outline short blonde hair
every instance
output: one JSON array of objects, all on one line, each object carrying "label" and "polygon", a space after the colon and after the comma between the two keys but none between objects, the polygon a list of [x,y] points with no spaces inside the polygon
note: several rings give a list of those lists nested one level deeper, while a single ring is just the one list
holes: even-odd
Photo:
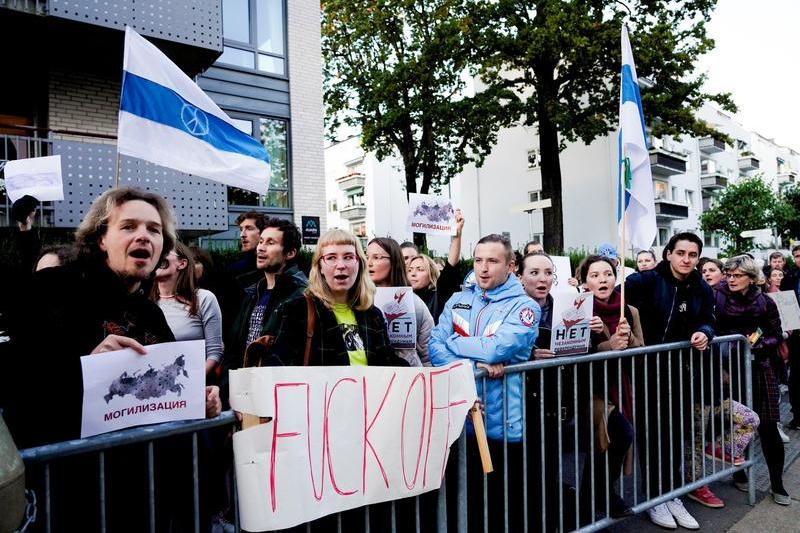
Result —
[{"label": "short blonde hair", "polygon": [[419,254],[411,259],[409,262],[409,268],[415,260],[421,260],[424,267],[428,273],[430,281],[429,288],[431,289],[435,289],[437,284],[438,279],[440,276],[440,271],[432,258],[424,254]]},{"label": "short blonde hair", "polygon": [[332,309],[335,303],[333,295],[323,275],[320,271],[320,263],[324,248],[331,245],[352,245],[356,251],[359,267],[355,282],[349,293],[349,304],[355,310],[364,311],[372,307],[374,299],[375,287],[368,274],[365,255],[357,238],[350,232],[340,229],[331,229],[320,236],[313,256],[306,293],[322,302],[328,309]]}]

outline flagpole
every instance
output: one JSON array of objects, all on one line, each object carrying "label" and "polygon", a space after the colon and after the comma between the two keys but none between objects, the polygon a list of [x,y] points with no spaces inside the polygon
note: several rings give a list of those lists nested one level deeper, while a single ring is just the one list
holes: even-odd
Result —
[{"label": "flagpole", "polygon": [[116,161],[115,172],[115,188],[119,188],[120,182],[120,162],[121,158],[119,152],[117,151]]},{"label": "flagpole", "polygon": [[[621,273],[620,294],[621,298],[620,309],[620,319],[624,318],[625,314],[625,227],[626,215],[625,194],[625,181],[626,173],[620,166],[619,173],[619,186],[620,194],[619,203],[621,211],[620,236],[621,245],[620,248],[621,251],[619,272]],[[621,159],[622,165],[625,165],[625,154],[621,154]]]}]

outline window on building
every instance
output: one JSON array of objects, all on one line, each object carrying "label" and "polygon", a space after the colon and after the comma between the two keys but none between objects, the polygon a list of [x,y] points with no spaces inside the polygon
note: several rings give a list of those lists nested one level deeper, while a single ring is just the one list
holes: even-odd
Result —
[{"label": "window on building", "polygon": [[787,164],[785,160],[781,158],[776,158],[777,170],[778,174],[782,174],[787,173],[789,169]]},{"label": "window on building", "polygon": [[654,198],[657,200],[664,200],[668,199],[668,183],[658,180],[654,180]]},{"label": "window on building", "polygon": [[541,200],[541,193],[540,189],[535,191],[530,191],[528,192],[529,198],[529,202],[536,202]]},{"label": "window on building", "polygon": [[719,248],[719,235],[714,232],[704,232],[704,246]]},{"label": "window on building", "polygon": [[534,149],[527,152],[527,168],[530,169],[538,168],[541,163],[541,159],[540,155],[539,150]]},{"label": "window on building", "polygon": [[695,208],[695,193],[694,191],[686,190],[685,192],[685,196],[687,205],[691,208]]},{"label": "window on building", "polygon": [[332,200],[328,201],[328,211],[330,212],[334,212],[338,211],[337,201],[335,200]]},{"label": "window on building", "polygon": [[274,208],[289,208],[288,135],[288,124],[285,120],[261,117],[251,119],[233,118],[237,125],[243,131],[248,132],[244,129],[249,123],[251,134],[253,126],[257,125],[260,139],[270,157],[271,175],[269,179],[269,189],[266,195],[260,196],[256,193],[232,187],[228,187],[228,203],[234,205],[260,206]]},{"label": "window on building", "polygon": [[282,76],[286,75],[285,12],[285,0],[223,0],[223,30],[224,42],[223,53],[217,61],[223,63],[246,69],[252,69]]},{"label": "window on building", "polygon": [[680,197],[679,194],[678,187],[671,187],[671,195],[670,199],[674,201],[678,201]]},{"label": "window on building", "polygon": [[669,240],[670,236],[670,232],[669,228],[663,227],[658,227],[658,246],[665,246]]}]

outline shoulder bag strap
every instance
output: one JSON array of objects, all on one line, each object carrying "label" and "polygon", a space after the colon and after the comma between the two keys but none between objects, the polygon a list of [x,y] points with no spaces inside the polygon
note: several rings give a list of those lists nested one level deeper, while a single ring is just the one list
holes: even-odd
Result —
[{"label": "shoulder bag strap", "polygon": [[307,327],[306,336],[307,334],[303,362],[303,366],[308,366],[310,357],[311,345],[311,341],[313,336],[315,323],[315,314],[313,302],[310,295],[306,294],[305,296],[307,304]]}]

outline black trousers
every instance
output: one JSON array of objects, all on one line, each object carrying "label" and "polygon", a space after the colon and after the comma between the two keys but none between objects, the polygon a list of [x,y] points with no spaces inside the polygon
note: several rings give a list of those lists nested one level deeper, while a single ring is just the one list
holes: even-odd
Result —
[{"label": "black trousers", "polygon": [[[474,436],[468,436],[467,447],[467,481],[468,529],[470,533],[484,531],[484,524],[488,527],[487,531],[492,533],[505,531],[505,500],[508,500],[508,532],[522,531],[524,507],[523,502],[523,479],[522,443],[508,443],[504,452],[503,441],[489,440],[489,447],[494,468],[493,472],[484,476],[477,444]],[[507,463],[507,486],[504,482],[504,455]],[[484,500],[484,478],[486,482],[486,500]]]}]

